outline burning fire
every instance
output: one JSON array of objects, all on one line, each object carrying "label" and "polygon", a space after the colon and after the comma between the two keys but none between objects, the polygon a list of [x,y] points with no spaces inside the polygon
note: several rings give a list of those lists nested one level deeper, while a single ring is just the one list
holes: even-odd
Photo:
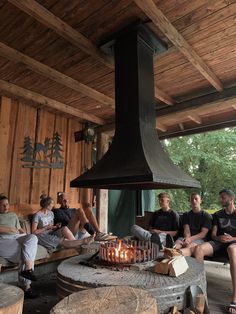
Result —
[{"label": "burning fire", "polygon": [[118,247],[115,247],[110,253],[111,260],[112,259],[116,261],[114,262],[123,263],[129,262],[130,258],[130,256],[132,260],[133,254],[132,249],[132,245],[128,246],[128,245],[124,243],[122,245],[122,240],[118,240]]},{"label": "burning fire", "polygon": [[109,242],[101,244],[99,254],[100,259],[116,264],[118,263],[123,264],[133,263],[147,261],[156,258],[158,253],[158,247],[154,246],[151,242],[140,241],[136,241],[132,240],[126,241],[119,240],[116,242]]}]

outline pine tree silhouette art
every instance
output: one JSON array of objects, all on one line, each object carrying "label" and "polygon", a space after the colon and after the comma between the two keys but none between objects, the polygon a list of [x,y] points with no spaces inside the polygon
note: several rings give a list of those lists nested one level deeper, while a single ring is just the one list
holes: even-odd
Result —
[{"label": "pine tree silhouette art", "polygon": [[21,160],[26,162],[30,162],[34,161],[33,155],[34,153],[34,149],[32,145],[32,140],[31,142],[30,136],[29,138],[28,136],[24,138],[23,154],[23,158],[21,158]]},{"label": "pine tree silhouette art", "polygon": [[54,166],[55,168],[55,165],[63,165],[63,156],[61,155],[62,149],[61,137],[58,132],[55,132],[53,136],[52,143],[52,144],[51,150],[52,152],[49,157],[52,158],[52,163]]}]

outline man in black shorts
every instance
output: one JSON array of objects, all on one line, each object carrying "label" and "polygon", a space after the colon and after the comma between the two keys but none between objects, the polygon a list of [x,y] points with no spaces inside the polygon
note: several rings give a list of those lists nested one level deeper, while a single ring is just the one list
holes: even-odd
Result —
[{"label": "man in black shorts", "polygon": [[212,223],[212,218],[208,213],[201,209],[201,201],[202,203],[201,197],[198,193],[194,192],[190,195],[191,210],[184,213],[182,218],[183,232],[183,237],[178,238],[176,241],[176,248],[181,249],[183,256],[190,256],[194,255],[195,249],[199,244],[206,242],[206,238],[208,233],[211,229]]},{"label": "man in black shorts", "polygon": [[88,204],[82,208],[70,208],[69,201],[69,196],[63,192],[58,195],[57,201],[61,206],[60,208],[56,208],[53,210],[54,214],[54,222],[55,224],[59,223],[63,226],[67,226],[72,232],[77,239],[82,239],[85,237],[96,234],[95,239],[97,241],[102,241],[113,240],[117,238],[117,237],[100,231],[97,220],[94,214],[93,215],[92,207]]},{"label": "man in black shorts", "polygon": [[149,230],[146,230],[137,225],[133,225],[131,229],[131,233],[140,240],[145,241],[151,241],[157,243],[161,248],[166,247],[174,247],[175,245],[173,238],[177,235],[179,227],[179,217],[178,213],[171,209],[169,205],[170,203],[170,197],[167,192],[163,192],[158,195],[159,204],[161,208],[153,214],[149,223]]},{"label": "man in black shorts", "polygon": [[217,253],[223,254],[227,252],[229,259],[231,276],[233,288],[233,294],[232,301],[229,306],[228,313],[236,313],[236,209],[234,203],[235,195],[233,191],[226,189],[219,191],[220,201],[223,209],[215,213],[213,219],[213,225],[211,237],[212,237],[212,241],[207,242],[198,246],[195,251],[195,256],[197,260],[202,261],[204,260],[204,256],[212,256]]}]

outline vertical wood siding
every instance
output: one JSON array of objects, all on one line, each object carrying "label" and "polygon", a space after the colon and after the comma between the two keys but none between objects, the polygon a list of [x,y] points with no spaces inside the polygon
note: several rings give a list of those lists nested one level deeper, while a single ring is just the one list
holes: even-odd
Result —
[{"label": "vertical wood siding", "polygon": [[[0,193],[8,194],[13,210],[21,215],[25,208],[36,210],[39,208],[39,199],[41,194],[45,193],[51,196],[56,201],[57,192],[62,191],[69,193],[72,205],[79,204],[85,195],[89,202],[91,199],[91,190],[70,189],[70,181],[81,174],[85,168],[91,168],[91,145],[83,142],[74,143],[74,132],[82,129],[83,125],[79,122],[75,120],[66,118],[49,112],[45,110],[33,107],[6,97],[0,96],[0,145],[1,149],[0,160]],[[24,138],[28,135],[32,140],[33,144],[36,142],[44,143],[45,137],[52,138],[54,132],[58,132],[61,136],[63,149],[61,153],[64,159],[65,164],[63,169],[47,169],[23,168],[22,165]]]}]

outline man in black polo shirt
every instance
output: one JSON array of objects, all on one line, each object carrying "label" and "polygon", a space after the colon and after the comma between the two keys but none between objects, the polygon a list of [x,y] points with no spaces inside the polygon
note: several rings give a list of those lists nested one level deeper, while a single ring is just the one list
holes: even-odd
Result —
[{"label": "man in black polo shirt", "polygon": [[222,210],[220,210],[214,214],[213,221],[213,225],[211,237],[212,237],[212,241],[207,242],[198,246],[195,251],[195,256],[197,260],[202,261],[204,260],[204,256],[212,256],[216,253],[223,253],[227,252],[229,259],[231,276],[233,288],[233,294],[232,301],[229,306],[228,313],[236,313],[236,209],[234,203],[235,196],[233,192],[227,189],[223,189],[223,190],[219,192],[220,202],[222,206]]},{"label": "man in black polo shirt", "polygon": [[194,255],[194,252],[197,245],[206,242],[206,237],[212,225],[212,219],[210,215],[206,212],[201,209],[201,201],[202,203],[201,197],[197,192],[193,192],[190,197],[190,201],[192,209],[189,211],[184,213],[182,218],[183,232],[183,237],[178,238],[176,242],[176,248],[181,249],[183,256],[189,256]]},{"label": "man in black polo shirt", "polygon": [[175,246],[173,239],[178,233],[179,225],[179,215],[175,211],[171,209],[169,205],[170,201],[170,197],[168,193],[164,192],[158,195],[159,204],[161,208],[154,213],[149,223],[149,231],[144,229],[137,225],[133,225],[131,229],[131,233],[140,240],[146,241],[150,240],[153,242],[158,243],[161,248],[164,246],[171,247]]}]

